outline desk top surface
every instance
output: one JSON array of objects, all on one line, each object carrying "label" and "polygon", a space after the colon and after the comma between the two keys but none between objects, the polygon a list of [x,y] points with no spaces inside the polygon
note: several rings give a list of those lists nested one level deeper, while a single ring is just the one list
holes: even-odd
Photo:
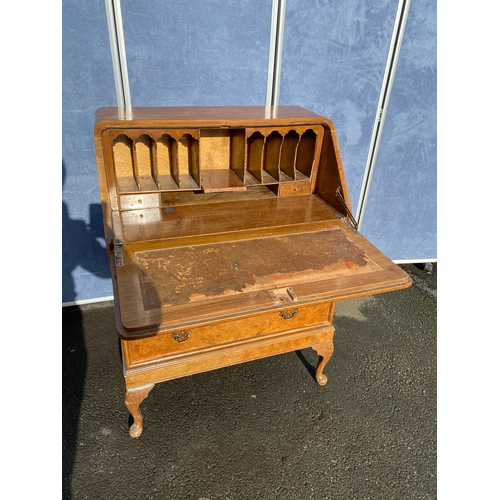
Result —
[{"label": "desk top surface", "polygon": [[[296,296],[295,306],[317,301],[338,300],[403,288],[411,283],[406,273],[355,231],[332,210],[319,221],[310,220],[311,204],[304,203],[304,221],[292,217],[288,225],[283,220],[278,209],[264,205],[266,227],[236,227],[229,229],[221,225],[221,232],[208,235],[174,238],[167,234],[164,239],[151,244],[146,241],[132,241],[125,245],[125,265],[117,268],[117,284],[123,331],[122,336],[134,337],[169,328],[180,328],[205,321],[213,321],[276,308],[271,291],[291,286]],[[197,227],[201,231],[209,226],[206,222],[213,214],[201,215],[189,222],[187,228]],[[279,226],[273,227],[273,217],[279,221]],[[179,224],[179,236],[186,230]],[[302,205],[296,204],[296,210],[300,211]]]},{"label": "desk top surface", "polygon": [[96,110],[95,120],[96,124],[102,121],[122,121],[146,120],[150,121],[159,120],[177,121],[234,120],[245,120],[251,122],[252,120],[281,119],[319,119],[323,117],[300,106],[274,106],[270,107],[262,106],[178,106],[174,107],[134,107],[128,108],[106,107]]},{"label": "desk top surface", "polygon": [[267,107],[263,106],[169,107],[102,108],[96,112],[95,141],[106,239],[111,257],[118,265],[112,266],[119,333],[127,339],[266,312],[284,306],[275,301],[276,291],[290,288],[294,306],[340,300],[405,288],[411,284],[409,276],[345,221],[351,216],[348,192],[335,130],[330,120],[298,106]]}]

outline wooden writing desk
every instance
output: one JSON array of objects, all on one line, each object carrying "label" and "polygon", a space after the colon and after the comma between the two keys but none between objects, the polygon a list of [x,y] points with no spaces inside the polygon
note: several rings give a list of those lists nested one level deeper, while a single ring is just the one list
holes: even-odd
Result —
[{"label": "wooden writing desk", "polygon": [[315,379],[322,386],[328,381],[323,371],[333,352],[333,315],[336,301],[409,287],[409,276],[358,233],[352,213],[334,126],[329,120],[299,107],[276,107],[267,112],[265,107],[177,107],[173,108],[132,108],[127,116],[122,108],[102,108],[96,112],[95,141],[106,241],[114,290],[117,332],[120,336],[126,389],[125,403],[134,419],[129,435],[137,438],[144,429],[139,405],[157,382],[312,346],[319,356]]}]

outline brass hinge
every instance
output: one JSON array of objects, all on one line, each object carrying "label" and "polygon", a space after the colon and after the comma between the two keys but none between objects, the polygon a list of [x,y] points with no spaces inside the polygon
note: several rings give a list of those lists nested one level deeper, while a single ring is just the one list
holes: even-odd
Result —
[{"label": "brass hinge", "polygon": [[344,198],[341,191],[340,186],[339,186],[336,191],[336,196],[338,197],[347,213],[347,217],[343,218],[344,221],[348,223],[353,227],[355,231],[358,231],[358,224],[355,218],[350,211]]},{"label": "brass hinge", "polygon": [[115,239],[114,244],[114,252],[116,264],[118,266],[124,266],[123,253],[123,243],[120,239]]}]

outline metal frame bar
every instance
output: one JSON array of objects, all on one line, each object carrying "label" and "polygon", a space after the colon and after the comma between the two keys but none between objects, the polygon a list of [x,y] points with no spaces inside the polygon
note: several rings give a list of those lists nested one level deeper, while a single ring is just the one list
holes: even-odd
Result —
[{"label": "metal frame bar", "polygon": [[279,101],[279,97],[282,57],[284,28],[286,5],[286,0],[273,0],[271,21],[268,70],[268,74],[266,98],[266,108],[270,115],[271,108],[278,105]]},{"label": "metal frame bar", "polygon": [[357,205],[356,218],[359,228],[361,228],[366,208],[367,201],[376,161],[390,96],[402,42],[411,0],[399,0],[395,20],[391,41],[378,104],[364,175],[361,187],[360,197]]},{"label": "metal frame bar", "polygon": [[117,100],[117,106],[120,108],[125,108],[126,112],[130,110],[131,106],[131,101],[126,58],[120,0],[105,0],[107,20],[114,77]]}]

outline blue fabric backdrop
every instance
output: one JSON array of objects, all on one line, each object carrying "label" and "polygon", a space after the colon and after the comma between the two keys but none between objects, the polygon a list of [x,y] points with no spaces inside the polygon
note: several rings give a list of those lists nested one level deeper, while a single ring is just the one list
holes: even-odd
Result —
[{"label": "blue fabric backdrop", "polygon": [[339,0],[334,2],[320,1],[288,0],[285,21],[284,43],[281,81],[280,104],[297,104],[330,118],[336,127],[352,205],[355,213],[362,183],[369,146],[398,3],[397,0],[370,2],[354,2],[350,0]]},{"label": "blue fabric backdrop", "polygon": [[[196,2],[155,1],[137,2],[121,0],[132,106],[172,105],[265,105],[272,0],[244,0],[232,3],[220,0],[200,0]],[[311,0],[287,0],[280,98],[279,104],[300,105],[330,118],[336,125],[354,211],[357,204],[387,55],[397,7],[397,0],[370,2]],[[362,231],[393,259],[436,258],[436,93],[436,9],[434,1],[413,0],[411,8]],[[63,303],[104,298],[112,295],[107,259],[102,240],[103,232],[93,139],[94,112],[101,106],[117,106],[104,0],[63,0],[63,105],[62,109],[63,217]]]},{"label": "blue fabric backdrop", "polygon": [[[265,105],[271,14],[271,2],[264,0],[249,0],[231,3],[220,0],[206,0],[181,4],[172,1],[152,0],[148,2],[121,1],[132,106],[202,105]],[[104,0],[85,1],[63,0],[63,146],[63,303],[108,297],[113,295],[106,254],[102,244],[103,232],[93,138],[94,112],[100,107],[117,105]]]},{"label": "blue fabric backdrop", "polygon": [[62,255],[63,281],[62,285],[63,303],[112,295],[106,252],[98,243],[103,234],[99,192],[93,138],[94,114],[96,109],[102,106],[117,106],[104,1],[100,0],[64,0],[62,12],[62,90],[62,167],[63,171],[62,192],[63,203],[62,238],[63,248]]},{"label": "blue fabric backdrop", "polygon": [[437,59],[436,2],[429,0],[416,0],[411,3],[399,59],[371,186],[361,232],[393,260],[409,260],[413,261],[437,259]]},{"label": "blue fabric backdrop", "polygon": [[146,2],[122,2],[122,12],[132,106],[216,105],[264,105],[266,98],[267,75],[272,2],[268,0],[240,0],[234,3],[223,0],[198,0],[194,2],[177,2],[161,0],[150,0]]}]

